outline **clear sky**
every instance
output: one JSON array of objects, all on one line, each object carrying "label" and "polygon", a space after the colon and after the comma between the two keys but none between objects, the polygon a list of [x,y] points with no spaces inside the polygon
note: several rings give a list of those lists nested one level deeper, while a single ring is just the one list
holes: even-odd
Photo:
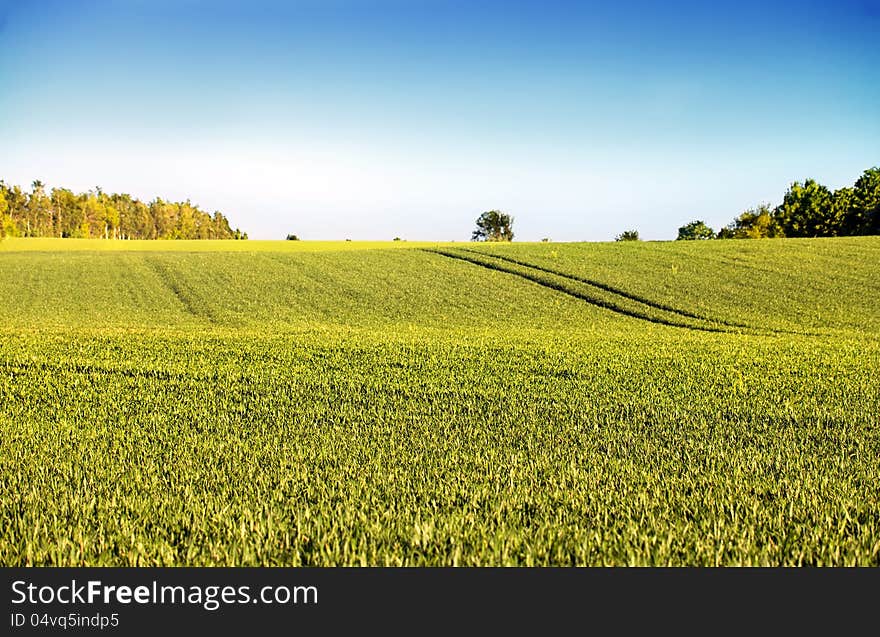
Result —
[{"label": "clear sky", "polygon": [[189,199],[210,211],[219,209],[253,238],[360,239],[467,240],[479,212],[496,207],[514,215],[517,240],[607,240],[632,227],[647,239],[673,239],[679,225],[700,217],[717,229],[757,202],[778,203],[790,181],[813,177],[833,188],[851,184],[865,168],[880,164],[880,2],[872,0],[774,2],[746,0],[705,2],[626,0],[611,2],[384,0],[312,0],[297,2],[162,0],[0,1],[0,179],[25,186],[38,177],[50,186],[125,192],[143,198]]}]

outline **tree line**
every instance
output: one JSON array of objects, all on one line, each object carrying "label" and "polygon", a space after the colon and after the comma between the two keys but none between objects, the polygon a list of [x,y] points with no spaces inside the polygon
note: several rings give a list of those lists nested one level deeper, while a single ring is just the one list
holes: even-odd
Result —
[{"label": "tree line", "polygon": [[678,240],[721,239],[741,239],[787,237],[821,237],[875,235],[880,234],[880,168],[874,167],[864,171],[852,187],[844,187],[833,191],[812,179],[792,183],[784,196],[782,203],[774,208],[765,203],[744,212],[716,233],[701,220],[692,221],[678,229]]},{"label": "tree line", "polygon": [[[775,207],[765,203],[743,212],[725,227],[716,232],[702,220],[695,220],[679,228],[677,240],[742,239],[785,237],[820,237],[880,235],[880,168],[874,167],[864,171],[851,187],[844,187],[833,191],[813,179],[793,182],[785,193],[782,203]],[[513,237],[513,217],[497,210],[483,212],[477,220],[471,241],[511,241]],[[638,230],[629,229],[616,236],[616,241],[640,241]]]},{"label": "tree line", "polygon": [[0,236],[126,239],[247,239],[247,234],[231,227],[226,217],[219,210],[210,215],[189,201],[177,202],[166,201],[158,197],[146,203],[128,194],[106,193],[100,188],[77,194],[66,188],[53,188],[49,193],[41,181],[35,180],[29,193],[16,185],[10,186],[0,180]]}]

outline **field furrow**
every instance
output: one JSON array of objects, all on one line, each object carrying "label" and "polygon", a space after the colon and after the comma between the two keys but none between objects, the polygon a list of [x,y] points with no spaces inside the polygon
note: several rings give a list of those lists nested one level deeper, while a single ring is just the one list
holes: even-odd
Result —
[{"label": "field furrow", "polygon": [[[663,308],[657,305],[637,300],[628,295],[613,292],[580,279],[560,274],[507,259],[500,259],[494,255],[488,257],[472,251],[435,249],[430,251],[448,258],[457,259],[474,265],[519,277],[561,293],[566,294],[600,308],[631,318],[673,327],[714,332],[731,331],[721,324],[714,324],[703,318],[690,316],[689,314]],[[498,263],[499,259],[507,264]]]}]

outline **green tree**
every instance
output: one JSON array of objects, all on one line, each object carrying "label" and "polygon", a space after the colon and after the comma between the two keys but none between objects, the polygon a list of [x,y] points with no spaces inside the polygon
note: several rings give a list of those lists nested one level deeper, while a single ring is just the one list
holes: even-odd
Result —
[{"label": "green tree", "polygon": [[127,194],[111,194],[108,199],[108,204],[114,208],[118,214],[118,224],[115,229],[116,233],[116,238],[123,239],[135,237],[142,238],[148,238],[142,232],[149,224],[144,223],[142,217],[142,212],[143,204]]},{"label": "green tree", "polygon": [[46,194],[44,184],[39,180],[32,181],[32,190],[28,198],[25,222],[26,227],[25,236],[45,236],[52,233],[52,218],[51,203],[49,198]]},{"label": "green tree", "polygon": [[831,219],[833,217],[836,228],[835,234],[840,235],[846,235],[852,233],[848,226],[848,218],[854,207],[854,190],[850,187],[843,187],[833,192],[832,197]]},{"label": "green tree", "polygon": [[874,167],[865,171],[856,182],[853,188],[849,208],[844,216],[842,224],[845,234],[861,235],[874,234],[880,234],[880,168]]},{"label": "green tree", "polygon": [[512,228],[513,224],[513,217],[498,210],[492,210],[482,213],[476,220],[476,228],[472,234],[471,241],[513,241],[514,235]]},{"label": "green tree", "polygon": [[754,239],[780,237],[785,236],[776,220],[769,204],[764,203],[745,211],[723,230],[718,232],[718,238]]},{"label": "green tree", "polygon": [[126,238],[151,239],[155,239],[155,225],[152,218],[148,204],[136,199],[133,202],[133,215],[131,223],[131,233],[126,235]]},{"label": "green tree", "polygon": [[17,186],[10,187],[0,180],[0,192],[6,205],[5,213],[0,216],[0,233],[13,236],[100,237],[111,239],[173,239],[247,239],[247,234],[239,230],[233,231],[225,217],[219,211],[211,215],[189,201],[174,203],[157,198],[148,204],[125,194],[107,194],[99,187],[86,193],[76,194],[65,188],[54,188],[47,196],[43,182],[34,180],[31,192],[26,194]]},{"label": "green tree", "polygon": [[695,220],[679,228],[678,233],[677,240],[705,240],[714,238],[715,234],[713,230],[709,227],[701,220]]},{"label": "green tree", "polygon": [[74,236],[84,238],[98,237],[103,236],[105,229],[105,213],[104,206],[94,192],[90,192],[80,196],[80,214],[79,225]]},{"label": "green tree", "polygon": [[8,205],[7,201],[5,197],[4,188],[0,187],[0,239],[4,238],[6,234],[6,225]]},{"label": "green tree", "polygon": [[776,208],[773,214],[786,237],[811,237],[834,236],[839,232],[840,226],[839,221],[832,216],[833,206],[833,197],[829,189],[812,179],[808,179],[802,183],[794,182],[786,193],[781,205]]},{"label": "green tree", "polygon": [[157,198],[150,203],[150,213],[153,220],[154,226],[153,238],[160,239],[172,238],[172,233],[176,224],[176,205],[164,201],[160,198]]},{"label": "green tree", "polygon": [[615,241],[621,242],[624,241],[639,241],[640,239],[639,234],[637,230],[632,229],[630,230],[626,230],[621,233],[615,237]]},{"label": "green tree", "polygon": [[18,185],[9,186],[1,183],[4,190],[4,197],[7,203],[7,211],[4,223],[4,231],[7,236],[20,236],[25,234],[26,222],[28,210],[28,198]]},{"label": "green tree", "polygon": [[103,203],[104,239],[114,239],[118,238],[118,235],[120,223],[120,214],[117,208],[108,201]]},{"label": "green tree", "polygon": [[76,229],[80,224],[79,206],[77,197],[71,190],[60,188],[53,188],[50,199],[53,211],[54,221],[53,235],[60,237],[69,237],[74,236]]},{"label": "green tree", "polygon": [[187,238],[194,238],[196,230],[197,218],[197,209],[193,207],[189,200],[177,206],[178,210],[177,221],[175,229],[173,234],[174,238],[182,239]]}]

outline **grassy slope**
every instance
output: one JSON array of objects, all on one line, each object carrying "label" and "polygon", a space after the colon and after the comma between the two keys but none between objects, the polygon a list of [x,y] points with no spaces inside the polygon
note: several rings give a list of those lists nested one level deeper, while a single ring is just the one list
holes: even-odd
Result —
[{"label": "grassy slope", "polygon": [[216,253],[209,252],[129,253],[104,252],[14,253],[3,255],[4,267],[21,274],[0,278],[0,295],[17,301],[0,310],[4,325],[20,327],[93,328],[149,328],[185,331],[194,329],[272,331],[340,326],[359,327],[398,325],[481,327],[489,328],[508,321],[519,327],[538,328],[599,318],[590,308],[524,281],[509,281],[505,275],[488,271],[473,272],[443,258],[418,250],[371,250],[367,251]]},{"label": "grassy slope", "polygon": [[15,298],[16,303],[0,309],[3,325],[19,327],[171,327],[199,325],[235,328],[309,329],[321,325],[369,326],[407,323],[428,326],[483,328],[505,324],[514,328],[589,331],[591,322],[607,323],[607,312],[597,312],[575,299],[510,275],[454,262],[423,250],[439,248],[465,254],[473,250],[510,257],[549,269],[603,282],[657,302],[755,326],[801,331],[880,332],[880,278],[876,274],[880,243],[875,237],[825,240],[748,241],[599,244],[437,244],[397,242],[194,242],[63,240],[52,239],[8,240],[0,243],[0,298]]},{"label": "grassy slope", "polygon": [[878,323],[880,296],[872,274],[880,240],[860,239],[695,244],[478,246],[535,264],[607,283],[656,301],[789,332],[713,333],[670,327],[618,314],[524,278],[416,249],[413,244],[255,242],[136,244],[120,250],[120,242],[7,241],[0,251],[0,426],[1,486],[0,564],[661,563],[878,563],[880,528],[877,482],[880,346]]},{"label": "grassy slope", "polygon": [[834,329],[880,332],[880,278],[877,274],[877,265],[880,261],[880,241],[875,236],[832,239],[796,239],[755,241],[687,242],[600,244],[534,244],[527,246],[492,244],[478,247],[482,252],[512,256],[543,267],[592,278],[671,305],[705,311],[723,318],[743,320],[749,323],[797,330]]}]

